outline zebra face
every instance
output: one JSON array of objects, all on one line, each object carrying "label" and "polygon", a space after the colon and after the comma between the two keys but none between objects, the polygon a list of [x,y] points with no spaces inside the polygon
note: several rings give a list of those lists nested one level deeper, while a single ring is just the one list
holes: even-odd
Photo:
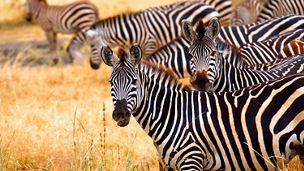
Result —
[{"label": "zebra face", "polygon": [[[191,76],[192,74],[190,81],[193,87],[201,91],[209,91],[211,88],[216,76],[217,76],[218,64],[217,66],[218,61],[217,52],[213,43],[205,43],[213,40],[208,39],[210,40],[204,40],[203,43],[195,46],[191,46],[189,49],[190,62]],[[202,42],[197,42],[200,43]]]},{"label": "zebra face", "polygon": [[24,7],[25,17],[26,21],[31,22],[32,18],[31,16],[32,16],[30,9],[30,8],[29,4],[30,6],[30,0],[26,0],[25,5],[24,3]]},{"label": "zebra face", "polygon": [[103,47],[101,51],[102,55],[102,58],[105,63],[113,68],[112,73],[110,77],[111,89],[111,93],[114,106],[114,110],[112,116],[115,121],[116,121],[118,126],[122,127],[127,126],[130,120],[131,115],[132,111],[136,110],[137,106],[137,102],[139,98],[138,87],[139,87],[138,82],[138,73],[137,66],[142,56],[141,50],[139,46],[132,46],[130,49],[130,55],[128,55],[123,48],[119,49],[117,56],[120,60],[119,61],[114,57],[113,52],[110,47]]},{"label": "zebra face", "polygon": [[32,16],[35,15],[37,16],[39,12],[39,8],[41,4],[45,4],[45,5],[47,4],[46,0],[26,0],[25,5],[24,3],[24,7],[25,17],[26,21],[31,22],[32,20]]},{"label": "zebra face", "polygon": [[210,91],[214,82],[215,78],[218,76],[220,59],[215,45],[215,40],[219,32],[219,22],[217,18],[212,18],[206,25],[200,20],[197,25],[196,31],[195,32],[191,23],[187,21],[182,21],[182,31],[184,36],[187,40],[191,42],[189,49],[191,76],[192,74],[190,81],[193,87],[201,91]]}]

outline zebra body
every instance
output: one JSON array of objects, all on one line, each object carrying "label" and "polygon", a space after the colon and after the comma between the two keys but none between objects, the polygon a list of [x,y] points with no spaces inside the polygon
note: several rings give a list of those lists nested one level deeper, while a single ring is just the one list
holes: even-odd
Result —
[{"label": "zebra body", "polygon": [[261,5],[255,0],[246,0],[239,4],[233,9],[231,17],[231,25],[234,26],[239,26],[256,22],[261,10]]},{"label": "zebra body", "polygon": [[[296,75],[279,79],[266,83],[232,92],[216,93],[211,93],[195,91],[189,91],[171,75],[148,62],[140,62],[141,52],[139,47],[133,46],[130,50],[130,56],[125,53],[120,53],[119,62],[109,47],[102,48],[102,57],[106,65],[114,67],[110,78],[112,99],[114,105],[113,118],[119,126],[127,126],[132,114],[141,126],[153,140],[160,156],[169,167],[181,170],[274,170],[284,162],[289,162],[295,155],[300,154],[303,158],[304,142],[304,75]],[[283,154],[286,160],[282,160]]]},{"label": "zebra body", "polygon": [[283,33],[266,40],[251,43],[243,45],[240,49],[240,54],[241,52],[243,62],[247,65],[250,65],[261,64],[273,61],[284,57],[295,56],[301,54],[296,52],[298,50],[294,49],[291,49],[290,54],[286,55],[279,55],[280,53],[284,53],[285,46],[292,40],[304,38],[304,29],[299,29],[295,30]]},{"label": "zebra body", "polygon": [[191,42],[191,46],[189,48],[190,62],[190,66],[192,74],[191,83],[197,90],[208,91],[212,88],[213,91],[227,91],[236,90],[272,79],[281,77],[290,74],[299,73],[303,72],[303,66],[304,56],[295,57],[297,60],[289,59],[275,65],[279,66],[275,69],[263,70],[257,70],[244,66],[236,67],[226,60],[218,50],[216,44],[216,39],[219,33],[220,27],[218,20],[215,18],[210,20],[210,22],[206,24],[199,22],[195,32],[190,22],[185,21],[182,25],[184,35],[187,40]]},{"label": "zebra body", "polygon": [[295,56],[300,54],[304,54],[304,39],[302,38],[303,39],[298,39],[290,41],[289,43],[285,45],[283,49],[280,53],[279,55],[281,58],[285,58],[287,56]]},{"label": "zebra body", "polygon": [[[211,91],[219,92],[235,90],[250,86],[270,80],[275,78],[279,78],[283,76],[290,75],[297,73],[302,73],[304,66],[304,56],[299,56],[295,57],[287,58],[283,60],[277,60],[276,63],[267,63],[259,65],[255,65],[251,67],[244,65],[236,65],[231,63],[228,59],[229,57],[223,57],[219,52],[217,58],[219,58],[217,65],[219,66],[213,82],[211,86]],[[193,59],[188,53],[190,44],[188,41],[181,37],[176,39],[170,43],[162,47],[149,56],[145,58],[145,60],[162,65],[163,65],[169,69],[179,78],[183,78],[193,76],[195,75],[195,67],[190,67],[189,62],[191,63]],[[192,85],[196,89],[201,90],[200,86],[204,84],[199,82],[192,82],[193,78],[191,80]],[[229,54],[234,54],[234,56],[230,58],[236,58],[235,62],[241,60],[240,54],[235,52]],[[231,50],[234,50],[231,46]],[[222,47],[225,45],[221,45]]]},{"label": "zebra body", "polygon": [[304,15],[304,1],[300,0],[268,0],[264,6],[263,6],[259,15],[258,16],[257,21],[263,21],[269,19],[271,19],[278,16],[288,15],[289,14]]},{"label": "zebra body", "polygon": [[93,4],[87,1],[80,1],[72,3],[66,5],[58,6],[48,5],[45,1],[39,0],[27,0],[25,4],[25,11],[27,14],[27,20],[32,16],[36,19],[38,24],[41,26],[45,33],[50,45],[50,51],[52,52],[56,51],[56,33],[64,33],[68,34],[73,33],[77,33],[72,39],[67,49],[71,60],[75,58],[82,58],[79,48],[85,43],[87,39],[85,33],[85,31],[89,29],[92,24],[98,20],[98,11],[97,7]]},{"label": "zebra body", "polygon": [[207,21],[211,18],[219,15],[217,11],[221,14],[220,19],[226,20],[227,17],[231,10],[231,0],[216,0],[212,1],[208,0],[195,0],[193,1],[189,1],[177,2],[172,4],[159,7],[152,7],[140,12],[130,13],[119,15],[105,19],[95,23],[87,33],[91,40],[91,64],[92,68],[97,69],[99,68],[101,62],[100,57],[100,50],[102,46],[120,47],[121,46],[128,48],[135,43],[141,46],[145,55],[150,55],[153,51],[177,37],[181,35],[180,25],[182,20],[186,19],[194,23],[201,18],[205,21]]},{"label": "zebra body", "polygon": [[276,17],[272,19],[266,20],[262,22],[258,22],[246,25],[241,26],[221,27],[219,35],[219,37],[221,40],[233,45],[234,45],[238,48],[242,47],[245,43],[246,44],[265,40],[282,33],[298,29],[304,29],[304,16],[290,15],[285,15],[287,16]]}]

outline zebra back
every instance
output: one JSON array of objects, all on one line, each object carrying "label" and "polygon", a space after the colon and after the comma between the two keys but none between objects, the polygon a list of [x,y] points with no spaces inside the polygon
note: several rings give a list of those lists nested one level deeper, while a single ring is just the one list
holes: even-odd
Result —
[{"label": "zebra back", "polygon": [[266,20],[262,22],[258,22],[246,25],[238,26],[225,27],[221,27],[219,37],[222,41],[226,41],[230,44],[232,44],[239,48],[245,44],[255,42],[261,41],[265,40],[282,33],[298,29],[304,29],[304,16],[291,15],[287,15],[287,16],[276,17],[270,20]]},{"label": "zebra back", "polygon": [[223,26],[227,26],[231,25],[230,19],[232,14],[232,1],[230,0],[201,0],[202,2],[211,6],[219,13],[220,21],[221,25]]},{"label": "zebra back", "polygon": [[63,33],[73,33],[84,30],[88,29],[92,24],[98,20],[98,10],[96,6],[88,1],[79,1],[64,5],[59,6],[55,5],[48,5],[48,4],[38,0],[27,0],[25,5],[27,10],[27,15],[34,15],[39,25],[46,31],[51,31]]},{"label": "zebra back", "polygon": [[293,56],[297,55],[304,54],[304,39],[302,38],[300,39],[298,39],[290,41],[289,43],[285,45],[283,49],[279,55],[280,58],[284,58],[289,56]]},{"label": "zebra back", "polygon": [[185,1],[181,2],[178,2],[168,5],[157,7],[152,7],[140,12],[131,13],[114,16],[97,22],[86,32],[91,42],[91,65],[94,69],[98,69],[101,62],[100,55],[100,50],[102,46],[118,47],[122,46],[128,50],[132,44],[137,44],[142,47],[144,55],[149,55],[157,48],[169,42],[175,38],[181,35],[180,22],[185,19],[193,22],[194,23],[200,19],[207,21],[211,18],[219,15],[214,8],[199,1]]},{"label": "zebra back", "polygon": [[262,21],[274,18],[274,17],[286,15],[290,14],[303,15],[304,15],[304,1],[300,0],[268,0],[264,6],[263,6],[259,16],[258,15],[257,21]]},{"label": "zebra back", "polygon": [[[249,66],[252,65],[261,64],[273,61],[280,58],[287,57],[287,54],[285,54],[284,53],[284,49],[288,50],[289,49],[284,47],[287,46],[289,42],[295,39],[300,39],[304,38],[304,29],[299,29],[295,30],[283,33],[266,40],[251,43],[243,45],[240,49],[241,57],[244,63]],[[296,53],[297,49],[294,49],[296,51],[292,52],[294,50],[290,48],[290,55],[290,56],[294,56],[301,53]],[[281,53],[283,53],[283,54],[279,55]]]},{"label": "zebra back", "polygon": [[246,0],[239,4],[233,9],[231,17],[231,25],[234,26],[238,26],[242,25],[249,24],[256,22],[258,16],[261,10],[261,5],[255,0]]},{"label": "zebra back", "polygon": [[98,10],[96,6],[88,1],[79,1],[69,4],[61,6],[48,6],[46,13],[47,13],[47,17],[54,25],[54,31],[59,32],[68,33],[72,33],[80,31],[85,31],[89,29],[92,24],[93,24],[99,19],[98,14]]}]

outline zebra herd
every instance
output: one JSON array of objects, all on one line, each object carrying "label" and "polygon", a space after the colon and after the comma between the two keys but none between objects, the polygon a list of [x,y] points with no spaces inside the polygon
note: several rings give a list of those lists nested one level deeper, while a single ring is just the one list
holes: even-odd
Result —
[{"label": "zebra herd", "polygon": [[[102,61],[113,69],[109,80],[111,84],[111,94],[114,106],[112,117],[120,127],[127,126],[132,115],[153,140],[161,159],[168,169],[189,170],[277,170],[283,163],[287,163],[298,154],[303,163],[304,161],[304,24],[304,3],[300,0],[269,0],[264,4],[251,0],[233,9],[231,0],[193,0],[177,2],[169,5],[149,8],[139,12],[127,13],[99,20],[97,7],[87,1],[77,2],[64,6],[48,6],[45,0],[26,0],[27,13],[34,16],[47,35],[51,51],[55,52],[56,32],[77,33],[67,48],[71,59],[81,58],[80,47],[85,43],[90,44],[91,48],[90,64],[93,69],[98,69]],[[183,84],[177,79],[190,77],[190,85]],[[251,11],[257,16],[245,18]]]}]

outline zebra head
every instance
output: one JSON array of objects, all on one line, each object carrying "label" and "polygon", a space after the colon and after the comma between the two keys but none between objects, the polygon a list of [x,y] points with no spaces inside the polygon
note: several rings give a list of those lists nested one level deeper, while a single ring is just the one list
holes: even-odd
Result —
[{"label": "zebra head", "polygon": [[40,4],[44,4],[47,5],[47,1],[45,0],[26,0],[25,5],[24,3],[24,7],[25,17],[26,21],[31,22],[33,14],[35,17],[35,15],[37,16],[39,12],[39,8]]},{"label": "zebra head", "polygon": [[215,79],[218,75],[220,58],[218,56],[218,52],[216,48],[215,43],[216,38],[219,33],[220,26],[219,23],[218,18],[214,17],[206,25],[200,20],[197,25],[195,31],[191,23],[192,22],[184,21],[182,23],[182,31],[184,36],[187,40],[191,42],[189,49],[190,64],[191,74],[191,83],[193,87],[201,91],[208,91],[211,89]]},{"label": "zebra head", "polygon": [[113,69],[112,73],[110,77],[111,89],[111,93],[114,106],[114,110],[112,115],[113,119],[117,122],[117,125],[123,127],[128,125],[132,111],[136,110],[138,102],[140,99],[140,91],[139,87],[140,85],[138,79],[138,64],[142,56],[142,52],[139,46],[136,45],[131,47],[128,55],[124,49],[119,49],[117,56],[119,60],[113,55],[113,51],[108,47],[102,47],[101,54],[102,54],[102,58],[105,64],[112,67]]}]

